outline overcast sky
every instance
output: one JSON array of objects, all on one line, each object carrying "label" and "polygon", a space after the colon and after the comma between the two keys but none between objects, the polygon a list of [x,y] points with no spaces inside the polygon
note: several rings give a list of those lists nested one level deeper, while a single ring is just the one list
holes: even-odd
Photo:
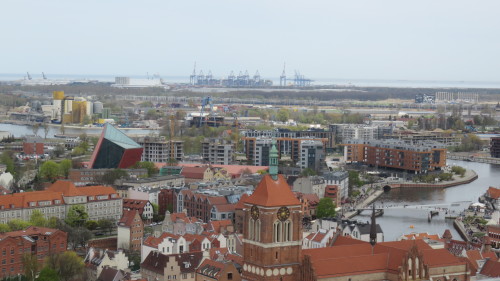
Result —
[{"label": "overcast sky", "polygon": [[263,77],[278,77],[286,61],[288,74],[298,69],[309,78],[386,79],[474,81],[500,81],[500,1],[422,0],[417,1],[385,0],[300,1],[286,0],[195,0],[87,0],[83,1],[63,0],[0,0],[0,73],[22,73],[29,71],[33,73],[139,75],[158,72],[163,76],[188,76],[192,71],[194,62],[206,72],[210,69],[216,77],[226,76],[230,71],[247,70],[252,74],[258,69]]}]

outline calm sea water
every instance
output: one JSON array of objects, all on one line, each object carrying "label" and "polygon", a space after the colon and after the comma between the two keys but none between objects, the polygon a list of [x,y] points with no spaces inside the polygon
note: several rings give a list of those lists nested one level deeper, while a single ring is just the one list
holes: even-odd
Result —
[{"label": "calm sea water", "polygon": [[[421,205],[430,205],[438,207],[451,207],[449,205],[454,203],[460,205],[451,208],[457,212],[460,212],[472,202],[477,202],[478,198],[485,193],[489,186],[499,186],[500,180],[500,165],[495,165],[480,163],[460,161],[448,161],[448,165],[455,164],[476,171],[479,177],[474,182],[444,189],[423,188],[416,188],[394,189],[380,197],[376,204],[378,205],[383,203],[386,206],[396,206],[409,205],[405,208],[386,209],[382,217],[377,218],[377,223],[379,223],[383,229],[386,241],[395,240],[403,234],[407,234],[413,232],[427,232],[430,234],[443,234],[445,229],[450,229],[455,239],[461,240],[459,234],[455,231],[452,220],[445,220],[443,211],[429,223],[428,216],[429,208],[424,206],[420,208]],[[364,221],[369,220],[369,214],[356,216],[356,219]],[[414,228],[409,228],[412,224]]]}]

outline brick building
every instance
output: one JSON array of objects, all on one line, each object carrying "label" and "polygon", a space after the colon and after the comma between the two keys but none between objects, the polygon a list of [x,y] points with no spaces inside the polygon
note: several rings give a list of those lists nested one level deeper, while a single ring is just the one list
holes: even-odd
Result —
[{"label": "brick building", "polygon": [[27,137],[25,141],[23,143],[23,153],[29,155],[35,155],[33,154],[39,155],[43,155],[44,153],[44,140],[41,138]]},{"label": "brick building", "polygon": [[206,259],[201,263],[201,264],[196,271],[196,281],[227,281],[231,280],[236,281],[242,281],[240,274],[238,270],[232,262],[222,262]]},{"label": "brick building", "polygon": [[50,254],[61,253],[67,251],[67,233],[59,230],[41,227],[35,227],[31,226],[24,230],[2,233],[0,235],[1,262],[0,265],[0,278],[3,278],[20,274],[24,274],[22,259],[23,255],[27,253],[36,256],[39,264],[43,264],[46,257]]},{"label": "brick building", "polygon": [[[175,209],[178,212],[182,212],[185,208],[189,217],[195,217],[207,222],[212,219],[212,210],[215,205],[228,205],[227,199],[223,196],[210,196],[203,194],[194,192],[186,189],[187,190],[181,190],[177,196],[176,195]],[[230,218],[223,218],[226,219],[233,219],[234,213],[234,208],[232,212]]]},{"label": "brick building", "polygon": [[117,228],[118,236],[118,248],[121,248],[133,251],[140,251],[141,249],[142,240],[144,235],[144,224],[137,210],[127,210],[123,211],[123,215],[118,224],[118,230]]},{"label": "brick building", "polygon": [[154,213],[152,204],[147,200],[129,199],[123,199],[123,210],[136,210],[138,211],[140,216],[143,220],[147,222],[151,222],[153,218]]},{"label": "brick building", "polygon": [[408,144],[402,141],[394,140],[349,140],[344,145],[344,155],[346,163],[352,163],[356,162],[365,164],[376,167],[381,167],[397,169],[417,173],[423,173],[444,167],[446,164],[446,149],[442,144],[430,141]]},{"label": "brick building", "polygon": [[169,280],[195,281],[196,270],[200,264],[203,258],[203,252],[195,252],[169,255],[165,255],[158,252],[151,251],[141,264],[141,271],[142,277],[148,280],[168,281]]},{"label": "brick building", "polygon": [[158,199],[159,213],[161,215],[165,214],[168,209],[171,212],[175,211],[174,210],[175,199],[176,193],[174,189],[161,189],[158,195]]}]

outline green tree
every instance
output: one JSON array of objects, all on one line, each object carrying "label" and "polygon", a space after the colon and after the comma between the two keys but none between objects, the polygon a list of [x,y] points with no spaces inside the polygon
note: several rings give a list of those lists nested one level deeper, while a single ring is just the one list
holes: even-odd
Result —
[{"label": "green tree", "polygon": [[41,271],[38,277],[37,279],[36,277],[36,281],[59,281],[60,279],[60,277],[58,273],[53,269],[49,267],[44,267]]},{"label": "green tree", "polygon": [[38,263],[37,256],[31,254],[25,253],[22,258],[22,262],[24,270],[24,276],[26,277],[27,281],[35,281],[36,275],[38,272]]},{"label": "green tree", "polygon": [[65,222],[69,225],[74,227],[77,226],[82,226],[88,218],[88,215],[83,205],[74,205],[69,208],[66,218]]},{"label": "green tree", "polygon": [[55,157],[60,157],[64,154],[66,150],[63,144],[58,144],[52,152],[53,153]]},{"label": "green tree", "polygon": [[32,225],[41,227],[45,227],[48,225],[48,221],[45,217],[40,210],[33,210],[33,211],[30,217],[29,223]]},{"label": "green tree", "polygon": [[23,220],[18,219],[14,219],[7,222],[7,223],[11,230],[14,231],[19,230],[23,230],[32,225],[28,222]]},{"label": "green tree", "polygon": [[86,221],[84,226],[89,230],[93,231],[93,230],[97,229],[98,225],[99,226],[97,221],[91,220],[87,220],[89,221]]},{"label": "green tree", "polygon": [[59,176],[60,175],[60,171],[59,164],[51,160],[47,160],[49,161],[44,162],[40,168],[39,175],[40,173],[40,178],[46,181],[54,182]]},{"label": "green tree", "polygon": [[69,174],[69,171],[72,167],[72,160],[68,159],[63,159],[59,164],[59,171],[60,175],[67,179]]},{"label": "green tree", "polygon": [[352,171],[348,171],[349,175],[349,188],[356,186],[358,187],[363,185],[364,184],[361,180],[359,176],[359,172],[350,170]]},{"label": "green tree", "polygon": [[124,170],[120,169],[115,169],[107,172],[101,177],[101,182],[105,184],[110,185],[114,184],[116,180],[121,179],[127,179],[129,178],[129,174]]},{"label": "green tree", "polygon": [[113,221],[109,219],[102,219],[97,221],[98,227],[109,234],[113,229],[115,225]]},{"label": "green tree", "polygon": [[2,223],[1,225],[0,223],[0,233],[3,233],[11,231],[11,230],[8,224],[6,224]]},{"label": "green tree", "polygon": [[4,151],[1,156],[0,160],[5,166],[6,164],[6,172],[8,172],[12,174],[13,175],[17,174],[16,170],[15,163],[12,156],[14,152],[10,151]]},{"label": "green tree", "polygon": [[285,122],[289,120],[290,118],[290,113],[288,109],[282,108],[280,109],[279,109],[277,113],[277,117],[276,117],[278,121]]},{"label": "green tree", "polygon": [[60,280],[65,281],[73,279],[83,273],[84,269],[84,264],[83,259],[78,256],[75,252],[71,251],[67,251],[62,253],[54,254],[49,255],[46,260],[46,267],[47,267],[55,271],[60,276]]},{"label": "green tree", "polygon": [[336,213],[335,208],[336,210],[336,207],[331,198],[325,197],[321,199],[320,200],[316,210],[316,214],[317,218],[329,218],[334,217]]},{"label": "green tree", "polygon": [[143,162],[139,161],[134,164],[133,168],[140,169],[146,169],[148,173],[148,177],[150,177],[158,173],[158,169],[153,162]]}]

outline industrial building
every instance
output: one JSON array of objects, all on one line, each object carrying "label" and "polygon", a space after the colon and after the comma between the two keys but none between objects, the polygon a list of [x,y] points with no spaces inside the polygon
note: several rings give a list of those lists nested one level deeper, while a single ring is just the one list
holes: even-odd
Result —
[{"label": "industrial building", "polygon": [[52,104],[48,105],[41,105],[41,108],[43,115],[48,116],[53,123],[82,123],[85,121],[85,117],[89,117],[88,121],[91,121],[93,114],[100,114],[103,110],[103,106],[102,102],[95,102],[89,101],[82,97],[65,96],[64,91],[54,91]]},{"label": "industrial building", "polygon": [[431,171],[442,168],[446,165],[446,150],[445,146],[439,143],[431,141],[425,141],[409,144],[403,141],[395,140],[351,140],[343,144],[344,148],[344,155],[346,163],[363,163],[372,166],[390,168],[412,172],[416,174]]},{"label": "industrial building", "polygon": [[202,143],[202,157],[205,162],[212,164],[223,165],[227,165],[232,164],[234,157],[234,145],[232,141],[226,140],[222,138],[206,138]]},{"label": "industrial building", "polygon": [[137,143],[142,146],[144,150],[142,154],[141,161],[145,161],[163,163],[167,163],[170,159],[174,159],[178,161],[182,161],[184,156],[183,151],[183,141],[177,140],[169,140],[168,142],[164,136],[156,137],[147,136],[145,137],[141,137],[136,139]]},{"label": "industrial building", "polygon": [[141,156],[143,151],[143,147],[127,136],[122,132],[114,127],[110,124],[106,123],[91,158],[89,168],[93,169],[110,168],[119,168],[123,169],[131,167],[132,165],[141,160]]}]

